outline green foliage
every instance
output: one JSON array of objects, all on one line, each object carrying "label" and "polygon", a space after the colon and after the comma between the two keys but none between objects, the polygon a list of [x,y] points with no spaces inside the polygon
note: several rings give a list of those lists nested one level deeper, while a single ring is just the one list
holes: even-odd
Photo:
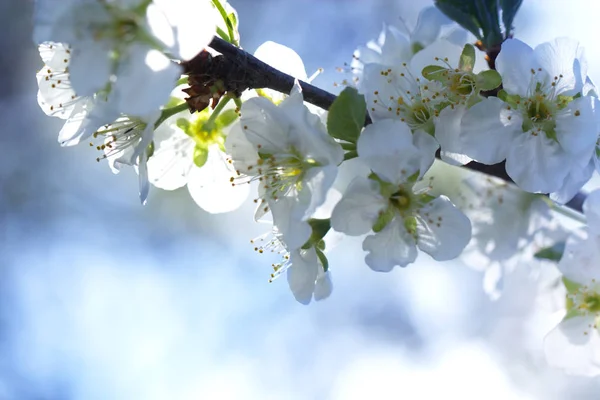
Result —
[{"label": "green foliage", "polygon": [[475,64],[476,57],[475,50],[474,46],[470,44],[466,44],[461,54],[459,61],[459,69],[466,72],[471,72]]},{"label": "green foliage", "polygon": [[318,247],[316,248],[315,248],[317,256],[319,260],[323,266],[324,271],[327,272],[328,270],[328,260],[323,251],[321,251]]},{"label": "green foliage", "polygon": [[355,144],[365,123],[366,113],[366,103],[363,95],[359,94],[356,89],[347,86],[340,94],[333,103],[329,110],[327,121],[327,127],[329,135],[335,138]]},{"label": "green foliage", "polygon": [[[498,46],[505,38],[509,37],[511,33],[513,20],[521,5],[522,0],[435,0],[435,5],[446,15],[467,30],[473,33],[483,44],[488,49]],[[504,27],[504,33],[500,25],[500,15],[502,15],[502,24]]]},{"label": "green foliage", "polygon": [[430,65],[423,68],[422,73],[423,77],[429,80],[436,81],[444,84],[447,80],[447,68],[441,66],[435,65]]},{"label": "green foliage", "polygon": [[487,91],[495,89],[501,85],[502,79],[500,75],[497,71],[493,70],[487,70],[483,71],[476,75],[476,85],[479,90]]},{"label": "green foliage", "polygon": [[324,244],[323,240],[322,240],[331,228],[330,219],[309,219],[308,222],[311,227],[312,231],[311,235],[307,242],[301,247],[304,249],[308,249],[312,247],[319,249],[324,250]]},{"label": "green foliage", "polygon": [[552,246],[544,248],[534,254],[534,257],[538,259],[542,259],[556,262],[560,261],[564,252],[565,242],[558,242]]}]

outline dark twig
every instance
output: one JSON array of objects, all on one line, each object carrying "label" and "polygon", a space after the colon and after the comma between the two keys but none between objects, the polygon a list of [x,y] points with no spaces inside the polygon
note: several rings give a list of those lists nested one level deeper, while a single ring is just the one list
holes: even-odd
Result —
[{"label": "dark twig", "polygon": [[[254,89],[267,88],[283,93],[289,93],[293,86],[295,78],[280,71],[259,60],[254,56],[218,37],[214,37],[209,46],[223,55],[214,57],[218,62],[218,67],[198,64],[196,58],[183,64],[187,74],[209,74],[212,81],[221,80],[227,85],[234,85],[236,91],[242,91],[246,89]],[[304,100],[323,109],[328,110],[336,98],[335,95],[305,82],[299,81],[303,91]],[[492,165],[487,165],[476,162],[465,164],[465,168],[499,178],[508,182],[513,182],[506,172],[504,162]],[[582,204],[586,197],[584,193],[580,193],[566,205],[577,212],[582,212]],[[496,53],[492,52],[489,62],[493,66]],[[372,122],[367,118],[366,124]]]}]

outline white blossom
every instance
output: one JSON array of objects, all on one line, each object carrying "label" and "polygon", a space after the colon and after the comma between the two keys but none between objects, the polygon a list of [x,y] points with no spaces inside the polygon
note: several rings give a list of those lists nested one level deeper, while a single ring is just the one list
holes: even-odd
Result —
[{"label": "white blossom", "polygon": [[232,185],[230,179],[236,172],[228,161],[228,157],[224,152],[225,128],[216,123],[210,128],[207,124],[209,112],[205,110],[187,117],[178,114],[168,119],[155,130],[154,137],[154,149],[152,157],[148,160],[148,170],[150,183],[159,188],[166,190],[172,190],[186,186],[193,200],[204,210],[211,213],[222,213],[235,210],[247,199],[250,189],[249,185]]},{"label": "white blossom", "polygon": [[[96,146],[98,150],[102,151],[104,154],[96,159],[98,160],[107,159],[111,169],[116,175],[124,165],[135,167],[139,177],[139,194],[142,204],[146,203],[147,198],[149,191],[149,186],[147,164],[149,147],[153,140],[154,130],[154,125],[161,112],[156,112],[142,118],[130,116],[121,116],[112,123],[104,126],[93,134],[93,138],[102,140],[102,144]],[[90,143],[91,147],[95,144]]]},{"label": "white blossom", "polygon": [[157,15],[155,5],[140,1],[136,2],[122,1],[101,2],[92,0],[72,1],[68,0],[59,5],[57,0],[37,0],[34,19],[37,26],[33,36],[38,43],[49,41],[68,44],[71,56],[69,68],[70,82],[75,92],[81,96],[93,96],[103,91],[109,100],[120,113],[131,115],[144,115],[157,109],[167,101],[173,86],[181,72],[180,68],[166,57],[162,51],[166,50],[165,44],[152,33],[146,14]]},{"label": "white blossom", "polygon": [[388,119],[376,122],[365,128],[358,141],[357,148],[359,155],[375,174],[369,178],[358,177],[349,185],[344,195],[333,211],[330,224],[335,230],[354,236],[365,234],[372,230],[376,232],[364,240],[363,249],[369,252],[365,259],[367,264],[376,271],[390,271],[396,265],[405,266],[415,261],[418,247],[439,261],[448,260],[457,257],[470,239],[471,227],[468,218],[461,212],[444,196],[435,198],[415,189],[415,181],[427,171],[433,162],[437,144],[434,138],[421,130],[412,135],[409,126],[402,122]]},{"label": "white blossom", "polygon": [[545,354],[550,365],[564,369],[568,373],[591,376],[600,374],[600,300],[600,191],[595,191],[590,194],[584,203],[583,210],[587,220],[587,226],[577,231],[567,239],[565,250],[558,266],[564,277],[567,290],[567,313],[559,325],[550,332],[545,339]]},{"label": "white blossom", "polygon": [[537,195],[525,192],[512,185],[498,179],[478,175],[468,178],[463,184],[464,190],[461,197],[464,201],[458,201],[473,224],[472,239],[460,258],[467,266],[484,272],[483,285],[484,290],[493,301],[499,298],[503,291],[504,277],[511,274],[516,268],[524,268],[534,273],[539,264],[534,259],[534,255],[538,250],[566,237],[552,218],[550,207]]},{"label": "white blossom", "polygon": [[[385,25],[377,40],[368,42],[365,46],[359,46],[354,53],[351,68],[354,76],[353,80],[359,89],[363,90],[363,72],[366,65],[373,63],[382,65],[386,67],[396,67],[410,61],[413,56],[439,39],[452,43],[460,47],[467,42],[467,32],[456,25],[435,7],[427,7],[421,10],[415,27],[411,30],[405,24],[400,28],[390,25]],[[443,27],[454,25],[453,29],[444,32]]]},{"label": "white blossom", "polygon": [[[333,289],[330,269],[325,267],[323,260],[327,264],[326,258],[323,251],[314,247],[298,249],[290,251],[282,236],[276,228],[251,241],[255,251],[261,254],[266,253],[274,253],[280,257],[280,261],[272,264],[272,272],[268,282],[273,282],[285,273],[289,287],[295,299],[299,302],[306,305],[310,303],[312,299],[318,301],[329,297]],[[323,243],[329,243],[329,234],[323,239]]]},{"label": "white blossom", "polygon": [[297,83],[291,93],[278,107],[263,97],[250,99],[243,104],[239,125],[233,128],[226,141],[227,152],[231,155],[234,166],[240,175],[236,182],[259,180],[259,203],[257,211],[257,219],[269,210],[273,216],[274,224],[284,237],[290,252],[299,248],[309,239],[310,229],[307,220],[325,200],[337,174],[337,167],[343,160],[343,149],[328,134],[319,117],[311,113],[304,104],[300,87]]},{"label": "white blossom", "polygon": [[533,49],[517,39],[509,39],[504,42],[495,66],[502,77],[505,101],[495,97],[488,98],[470,108],[462,118],[459,142],[465,155],[485,164],[494,164],[506,160],[506,171],[521,189],[535,193],[554,193],[552,197],[563,202],[569,200],[593,173],[592,156],[598,133],[598,100],[591,96],[580,96],[588,73],[582,49],[577,42],[564,38],[540,45]]}]

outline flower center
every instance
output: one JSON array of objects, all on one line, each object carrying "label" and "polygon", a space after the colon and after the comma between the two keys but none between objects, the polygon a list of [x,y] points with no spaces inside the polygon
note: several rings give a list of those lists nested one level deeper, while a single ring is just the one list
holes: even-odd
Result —
[{"label": "flower center", "polygon": [[407,211],[411,209],[411,206],[413,202],[413,197],[412,190],[407,190],[407,188],[400,186],[396,192],[389,197],[389,201],[392,206],[402,213]]},{"label": "flower center", "polygon": [[574,308],[585,315],[593,314],[600,315],[600,285],[593,281],[592,287],[586,285],[579,287],[575,292],[567,294],[567,299],[571,301]]}]

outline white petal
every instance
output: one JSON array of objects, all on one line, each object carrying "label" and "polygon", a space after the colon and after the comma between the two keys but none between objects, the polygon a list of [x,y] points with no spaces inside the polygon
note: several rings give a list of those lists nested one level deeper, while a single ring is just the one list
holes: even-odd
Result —
[{"label": "white petal", "polygon": [[582,231],[576,231],[575,234],[570,235],[566,242],[565,250],[562,257],[557,266],[563,275],[570,280],[580,284],[589,285],[593,280],[600,281],[600,247],[598,247],[600,243],[600,237],[596,234],[591,234],[586,238]]},{"label": "white petal", "polygon": [[388,224],[382,231],[366,237],[363,243],[363,250],[370,252],[365,258],[367,265],[372,269],[379,272],[389,272],[397,265],[404,267],[415,261],[417,254],[417,250],[415,240],[407,231],[401,218],[398,217]]},{"label": "white petal", "polygon": [[[329,270],[326,272],[320,272],[316,279],[316,284],[314,290],[314,300],[319,301],[327,298],[331,295],[333,288],[331,277],[331,273]],[[320,266],[319,270],[323,269]]]},{"label": "white petal", "polygon": [[418,210],[417,225],[418,247],[438,261],[446,261],[457,257],[469,242],[471,238],[471,222],[461,211],[454,206],[448,198],[444,196],[440,197],[430,202],[422,208]]},{"label": "white petal", "polygon": [[532,79],[531,69],[536,70],[539,66],[534,57],[534,50],[523,42],[517,39],[511,39],[509,38],[502,43],[501,50],[496,60],[496,68],[502,78],[503,89],[510,94],[516,94],[523,97],[528,96],[528,92]]},{"label": "white petal", "polygon": [[77,144],[81,141],[92,135],[97,129],[106,124],[112,123],[118,116],[118,112],[106,103],[91,98],[87,98],[77,103],[72,112],[72,113],[59,133],[58,142],[63,146],[69,146]]},{"label": "white petal", "polygon": [[292,49],[284,45],[271,41],[266,41],[258,47],[254,53],[254,56],[260,60],[281,71],[298,79],[305,81],[307,80],[307,76],[304,64],[299,55]]},{"label": "white petal", "polygon": [[113,62],[109,56],[109,54],[112,50],[111,44],[107,41],[103,41],[85,40],[86,41],[77,42],[71,50],[71,59],[69,67],[70,78],[71,84],[75,92],[80,96],[91,96],[102,89],[104,89],[109,81]]},{"label": "white petal", "polygon": [[166,190],[174,190],[183,186],[188,182],[188,175],[194,165],[193,156],[195,145],[194,140],[179,129],[175,125],[172,121],[167,120],[156,129],[154,136],[154,152],[148,161],[149,179],[152,184],[157,187]]},{"label": "white petal", "polygon": [[386,119],[375,122],[364,129],[358,140],[357,149],[360,158],[363,158],[370,168],[379,176],[386,181],[392,183],[405,183],[409,177],[419,170],[421,163],[421,153],[413,144],[413,138],[409,126],[402,122],[397,120]]},{"label": "white petal", "polygon": [[498,163],[504,160],[515,136],[522,131],[522,117],[517,113],[508,109],[508,105],[496,97],[490,97],[476,104],[466,111],[461,122],[460,143],[465,155],[479,162],[490,165]]},{"label": "white petal", "polygon": [[380,213],[386,206],[387,201],[379,193],[379,186],[377,182],[363,177],[357,177],[351,182],[339,203],[337,204],[332,213],[331,220],[331,225],[333,229],[351,236],[357,236],[369,232],[377,219]]},{"label": "white petal", "polygon": [[443,109],[435,120],[435,137],[438,141],[441,148],[441,159],[451,165],[465,165],[473,160],[463,153],[463,148],[460,137],[461,133],[461,124],[462,118],[466,111],[466,107],[462,106],[452,108],[448,107]]},{"label": "white petal", "polygon": [[439,148],[439,144],[434,137],[422,130],[418,130],[413,133],[413,143],[415,147],[419,150],[420,165],[419,170],[419,178],[423,177],[433,164],[435,157],[436,152]]},{"label": "white petal", "polygon": [[224,213],[232,211],[240,207],[248,197],[250,190],[250,185],[245,183],[233,186],[229,179],[236,174],[231,165],[226,161],[226,157],[216,146],[212,146],[209,150],[208,157],[206,164],[200,168],[194,165],[189,173],[187,186],[190,194],[197,205],[206,211],[213,214]]},{"label": "white petal", "polygon": [[[372,62],[378,62],[387,66],[396,66],[411,59],[412,54],[411,43],[407,37],[394,27],[387,25],[382,33],[383,41],[381,47],[381,56],[380,61],[373,60]],[[368,60],[360,60],[366,64]]]},{"label": "white petal", "polygon": [[582,188],[591,178],[595,169],[594,161],[590,159],[587,166],[583,167],[576,166],[569,169],[569,173],[566,177],[560,189],[558,191],[550,193],[550,198],[557,203],[564,204],[570,201]]},{"label": "white petal", "polygon": [[409,67],[400,64],[395,66],[388,66],[380,64],[369,64],[364,67],[363,80],[362,86],[369,114],[373,121],[390,118],[393,119],[399,119],[395,112],[398,107],[398,97],[407,97],[406,92],[417,93],[419,89],[414,78],[410,76]]},{"label": "white petal", "polygon": [[508,174],[521,189],[533,193],[550,193],[559,190],[569,172],[571,158],[561,148],[557,142],[549,138],[542,132],[537,133],[529,132],[519,134],[513,141],[506,157],[506,170]]},{"label": "white petal", "polygon": [[325,201],[329,190],[332,186],[335,180],[337,173],[337,166],[333,165],[322,167],[313,167],[308,170],[303,180],[303,191],[307,191],[310,196],[309,203],[305,212],[304,219],[308,219],[315,213],[316,209],[322,205]]},{"label": "white petal", "polygon": [[139,155],[137,170],[138,176],[139,192],[139,196],[142,206],[146,204],[149,191],[149,185],[147,163],[147,155],[145,151]]},{"label": "white petal", "polygon": [[273,154],[286,153],[290,144],[289,134],[290,128],[289,122],[277,107],[270,101],[262,97],[258,97],[247,100],[242,106],[240,124],[247,139],[253,144],[255,148],[267,154]]},{"label": "white petal", "polygon": [[304,305],[309,304],[312,298],[319,268],[318,261],[315,249],[313,248],[307,250],[297,250],[290,252],[291,265],[287,271],[287,280],[290,288],[296,300]]},{"label": "white petal", "polygon": [[[548,363],[552,366],[561,368],[572,374],[591,376],[600,374],[600,338],[596,329],[591,329],[589,325],[594,323],[593,318],[579,317],[573,317],[563,321],[547,335],[544,341],[544,350],[546,357]],[[584,332],[588,332],[587,336]]]},{"label": "white petal", "polygon": [[587,63],[584,57],[583,49],[576,40],[563,37],[554,40],[550,42],[542,43],[534,49],[534,56],[539,66],[545,74],[547,79],[546,84],[549,84],[554,81],[554,77],[561,77],[556,82],[556,86],[553,88],[557,93],[571,96],[581,92],[587,75]]},{"label": "white petal", "polygon": [[303,220],[304,212],[304,207],[298,207],[297,199],[292,197],[283,197],[275,201],[270,201],[269,205],[273,218],[273,223],[282,235],[289,251],[298,249],[306,243],[310,236],[312,231],[310,225]]},{"label": "white petal", "polygon": [[593,232],[600,232],[600,190],[594,190],[593,192],[589,193],[583,205],[583,211],[586,217],[587,221],[589,227],[597,227],[599,230]]},{"label": "white petal", "polygon": [[252,175],[257,172],[255,168],[259,159],[259,156],[255,149],[254,145],[249,141],[243,131],[241,124],[239,122],[234,124],[226,138],[225,146],[227,153],[231,155],[231,158],[236,170],[249,175]]},{"label": "white petal", "polygon": [[555,128],[557,139],[565,151],[575,157],[574,161],[579,162],[579,166],[585,167],[594,153],[596,140],[598,136],[600,116],[600,102],[594,97],[590,96],[586,96],[571,101],[565,108],[558,112],[555,118],[556,124]]},{"label": "white petal", "polygon": [[217,18],[221,18],[213,8],[210,2],[199,0],[154,0],[153,2],[166,16],[176,33],[176,48],[173,50],[184,60],[188,60],[192,58],[204,49],[208,44],[215,34]]},{"label": "white petal", "polygon": [[453,23],[451,20],[434,6],[430,6],[421,10],[418,17],[417,23],[411,35],[411,40],[413,43],[417,43],[424,47],[429,45],[439,38],[442,26]]}]

